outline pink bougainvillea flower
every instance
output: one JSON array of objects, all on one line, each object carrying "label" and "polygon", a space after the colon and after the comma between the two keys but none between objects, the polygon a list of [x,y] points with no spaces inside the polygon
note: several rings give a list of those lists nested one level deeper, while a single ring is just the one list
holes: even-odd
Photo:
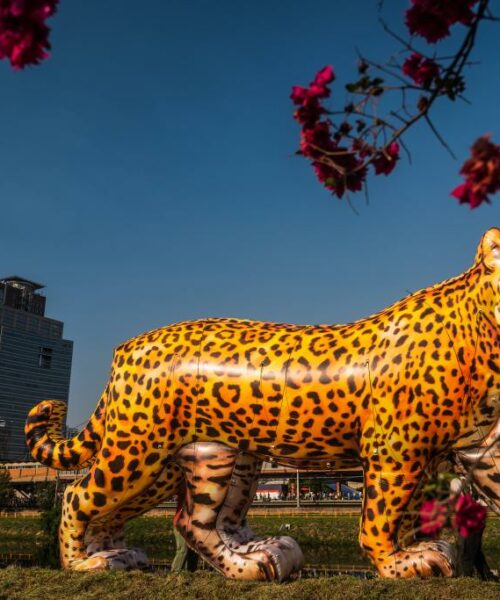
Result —
[{"label": "pink bougainvillea flower", "polygon": [[320,102],[320,100],[330,95],[330,90],[328,86],[334,79],[333,69],[330,67],[325,67],[316,74],[315,78],[308,87],[298,86],[293,86],[290,97],[293,103],[299,107],[294,114],[294,118],[305,128],[313,127],[320,120],[321,116],[327,112]]},{"label": "pink bougainvillea flower", "polygon": [[443,4],[443,12],[450,25],[457,23],[461,23],[465,25],[469,25],[473,22],[475,15],[472,8],[479,0],[446,0]]},{"label": "pink bougainvillea flower", "polygon": [[55,13],[59,0],[0,0],[0,59],[7,58],[14,69],[21,69],[28,65],[37,64],[48,57],[48,51],[50,47],[49,37],[50,30],[44,21]]},{"label": "pink bougainvillea flower", "polygon": [[333,151],[335,147],[330,134],[330,124],[326,121],[322,121],[317,123],[312,127],[304,128],[301,134],[300,149],[304,156],[312,158],[316,158],[322,155],[323,153]]},{"label": "pink bougainvillea flower", "polygon": [[486,512],[486,508],[473,499],[472,495],[466,494],[462,494],[457,499],[454,506],[454,525],[460,535],[465,538],[474,533],[481,531],[485,527]]},{"label": "pink bougainvillea flower", "polygon": [[350,169],[345,176],[345,185],[348,190],[354,192],[361,191],[363,187],[366,182],[367,170],[365,166],[363,166],[363,161],[359,160],[352,151],[350,155],[351,159],[351,165]]},{"label": "pink bougainvillea flower", "polygon": [[423,503],[420,512],[421,532],[434,538],[444,526],[447,520],[447,507],[436,499],[432,499]]},{"label": "pink bougainvillea flower", "polygon": [[399,143],[394,142],[381,151],[377,152],[372,162],[375,172],[377,175],[381,174],[388,175],[392,172],[396,165],[396,163],[399,158]]},{"label": "pink bougainvillea flower", "polygon": [[317,98],[325,98],[330,96],[330,89],[326,86],[322,85],[312,82],[308,90],[308,94],[310,99]]},{"label": "pink bougainvillea flower", "polygon": [[329,65],[318,71],[315,77],[314,83],[319,86],[325,86],[333,82],[335,78],[334,72],[332,67]]},{"label": "pink bougainvillea flower", "polygon": [[477,139],[471,148],[471,156],[462,166],[460,172],[464,177],[465,182],[455,188],[450,194],[458,199],[461,204],[469,204],[470,208],[476,208],[482,204],[490,202],[489,195],[500,191],[500,145],[493,143],[488,135],[484,135]]},{"label": "pink bougainvillea flower", "polygon": [[319,121],[321,117],[326,111],[320,104],[317,99],[313,99],[306,102],[295,111],[294,117],[297,121],[303,125],[303,128],[308,128],[313,127]]},{"label": "pink bougainvillea flower", "polygon": [[333,82],[335,77],[333,70],[331,66],[326,66],[317,73],[314,80],[310,83],[309,90],[310,97],[321,98],[325,98],[330,96],[330,90],[328,85]]},{"label": "pink bougainvillea flower", "polygon": [[316,74],[315,79],[311,82],[307,88],[300,86],[292,86],[291,100],[297,105],[301,105],[322,98],[327,98],[330,94],[330,90],[327,85],[334,81],[334,74],[331,66],[327,66],[322,69]]},{"label": "pink bougainvillea flower", "polygon": [[[310,129],[315,129],[321,118],[327,111],[321,104],[321,99],[330,96],[330,90],[327,85],[334,79],[332,67],[326,67],[317,73],[315,78],[307,88],[302,86],[293,86],[291,96],[292,101],[298,108],[294,113],[294,117],[302,126],[302,141],[306,136],[316,135],[313,133],[304,134]],[[302,146],[302,153],[307,156],[307,154]],[[322,125],[323,134],[325,129]],[[327,131],[330,126],[326,126]]]},{"label": "pink bougainvillea flower", "polygon": [[367,169],[357,155],[356,151],[340,145],[332,141],[329,147],[328,164],[315,160],[313,166],[318,180],[330,191],[340,199],[346,190],[354,192],[361,190],[366,180]]},{"label": "pink bougainvillea flower", "polygon": [[301,86],[292,86],[292,92],[290,96],[294,104],[298,105],[302,105],[306,101],[308,97],[308,89]]},{"label": "pink bougainvillea flower", "polygon": [[[365,167],[357,171],[352,171],[347,173],[339,171],[333,164],[329,165],[316,161],[312,164],[318,179],[331,193],[341,199],[346,190],[355,192],[361,190],[365,182],[366,174]],[[347,149],[339,148],[339,152],[343,151],[348,152]],[[354,153],[349,154],[355,159]]]},{"label": "pink bougainvillea flower", "polygon": [[450,31],[450,26],[459,22],[468,25],[473,21],[475,15],[471,8],[476,4],[478,0],[412,0],[412,5],[406,12],[406,24],[411,34],[423,37],[430,43],[434,43],[449,35]]},{"label": "pink bougainvillea flower", "polygon": [[475,190],[473,186],[468,182],[466,182],[456,187],[451,193],[452,196],[459,200],[459,204],[469,204],[470,208],[473,209],[478,207],[484,203],[490,203],[488,196],[479,190]]},{"label": "pink bougainvillea flower", "polygon": [[325,187],[333,193],[337,194],[339,198],[342,196],[345,190],[345,186],[342,181],[339,180],[339,173],[330,165],[319,162],[313,162],[313,168],[317,178]]},{"label": "pink bougainvillea flower", "polygon": [[409,77],[418,85],[429,87],[435,79],[439,76],[440,68],[438,64],[431,59],[426,58],[420,54],[415,52],[405,60],[402,69],[403,73]]},{"label": "pink bougainvillea flower", "polygon": [[430,43],[434,43],[443,38],[449,35],[449,25],[442,15],[429,11],[419,3],[415,3],[412,7],[406,11],[406,24],[409,30],[412,35],[418,35],[425,38]]}]

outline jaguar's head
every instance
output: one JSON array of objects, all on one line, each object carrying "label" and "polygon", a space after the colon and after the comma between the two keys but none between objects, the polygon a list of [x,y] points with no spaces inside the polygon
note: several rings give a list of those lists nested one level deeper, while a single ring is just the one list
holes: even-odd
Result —
[{"label": "jaguar's head", "polygon": [[489,319],[496,330],[496,334],[500,335],[500,229],[495,227],[488,230],[481,239],[476,256],[475,265],[480,266],[482,270],[482,278],[481,282],[482,290],[482,309],[486,318]]}]

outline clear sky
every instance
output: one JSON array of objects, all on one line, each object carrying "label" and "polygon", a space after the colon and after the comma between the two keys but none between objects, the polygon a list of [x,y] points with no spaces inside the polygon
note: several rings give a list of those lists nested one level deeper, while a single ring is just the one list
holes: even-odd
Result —
[{"label": "clear sky", "polygon": [[[161,325],[203,316],[230,316],[297,323],[343,323],[372,313],[412,291],[459,273],[471,264],[479,238],[488,227],[500,225],[499,201],[471,212],[448,195],[459,182],[458,169],[475,137],[489,131],[499,143],[499,24],[486,24],[474,56],[482,62],[470,72],[468,97],[473,105],[444,103],[434,119],[459,158],[454,162],[424,126],[416,128],[409,138],[413,165],[404,160],[392,176],[370,179],[370,205],[365,207],[363,196],[353,197],[360,217],[320,187],[306,161],[294,155],[300,131],[291,116],[290,86],[308,83],[319,68],[332,63],[338,76],[332,101],[344,102],[343,84],[355,76],[355,48],[380,61],[397,48],[377,23],[376,0],[327,1],[227,0],[62,0],[59,12],[52,20],[52,57],[41,66],[14,73],[4,60],[0,66],[0,254],[1,276],[16,274],[47,284],[48,316],[65,321],[65,336],[75,341],[69,419],[72,426],[86,420],[106,383],[113,348],[125,339]],[[385,1],[387,19],[401,29],[406,0]]]}]

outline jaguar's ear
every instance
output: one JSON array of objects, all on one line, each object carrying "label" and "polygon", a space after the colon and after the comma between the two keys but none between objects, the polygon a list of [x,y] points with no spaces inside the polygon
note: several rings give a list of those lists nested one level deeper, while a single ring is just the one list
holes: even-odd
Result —
[{"label": "jaguar's ear", "polygon": [[487,268],[492,271],[496,270],[500,270],[500,229],[495,227],[490,229],[485,233],[480,242],[476,258],[477,261],[481,260]]}]

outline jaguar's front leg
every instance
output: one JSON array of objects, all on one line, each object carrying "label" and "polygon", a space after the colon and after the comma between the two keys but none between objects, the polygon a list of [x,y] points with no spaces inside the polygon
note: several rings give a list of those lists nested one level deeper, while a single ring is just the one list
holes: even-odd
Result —
[{"label": "jaguar's front leg", "polygon": [[365,472],[365,486],[360,539],[360,544],[372,561],[381,576],[390,578],[419,576],[424,577],[439,575],[450,576],[454,574],[455,553],[453,547],[443,541],[420,542],[403,548],[398,543],[398,529],[413,496],[424,474],[418,464],[405,461],[388,460],[382,463],[377,455],[370,459]]}]

